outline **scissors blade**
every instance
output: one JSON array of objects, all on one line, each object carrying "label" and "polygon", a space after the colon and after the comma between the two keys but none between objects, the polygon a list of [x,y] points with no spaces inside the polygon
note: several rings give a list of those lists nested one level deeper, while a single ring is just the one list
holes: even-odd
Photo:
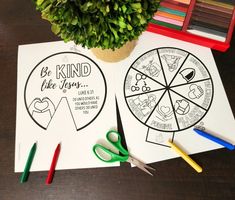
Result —
[{"label": "scissors blade", "polygon": [[130,155],[127,161],[128,162],[134,165],[148,174],[152,176],[154,175],[146,169],[150,169],[154,171],[155,171],[155,169],[151,167],[136,159],[131,156]]}]

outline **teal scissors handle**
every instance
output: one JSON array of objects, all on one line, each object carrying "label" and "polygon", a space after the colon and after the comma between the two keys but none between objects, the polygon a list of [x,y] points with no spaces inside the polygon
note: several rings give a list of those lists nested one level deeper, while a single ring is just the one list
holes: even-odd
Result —
[{"label": "teal scissors handle", "polygon": [[109,130],[111,131],[108,131],[106,135],[106,139],[114,146],[125,156],[129,156],[129,152],[122,146],[121,141],[121,137],[120,133],[114,130]]},{"label": "teal scissors handle", "polygon": [[104,162],[110,163],[115,162],[126,162],[128,160],[129,156],[130,155],[126,155],[122,156],[115,153],[110,150],[99,144],[97,144],[93,146],[93,151],[97,158]]}]

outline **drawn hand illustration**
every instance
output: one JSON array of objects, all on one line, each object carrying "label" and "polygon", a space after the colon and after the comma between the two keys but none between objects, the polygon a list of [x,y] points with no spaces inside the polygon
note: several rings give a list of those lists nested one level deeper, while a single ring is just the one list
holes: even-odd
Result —
[{"label": "drawn hand illustration", "polygon": [[204,92],[201,86],[195,85],[197,84],[192,84],[192,86],[191,84],[189,88],[190,90],[188,94],[189,98],[193,99],[197,98],[198,100],[204,93]]},{"label": "drawn hand illustration", "polygon": [[39,98],[35,98],[31,103],[28,108],[29,112],[34,119],[41,125],[44,127],[47,127],[55,111],[55,107],[53,103],[48,97],[45,97],[41,99]]},{"label": "drawn hand illustration", "polygon": [[[25,85],[25,104],[28,112],[34,123],[35,123],[40,127],[45,130],[50,126],[51,122],[58,123],[62,120],[66,122],[73,121],[76,131],[83,129],[94,121],[99,115],[104,106],[107,94],[107,86],[103,70],[90,58],[82,54],[74,52],[60,52],[49,56],[39,62],[29,75]],[[77,47],[74,45],[73,49]]]},{"label": "drawn hand illustration", "polygon": [[181,100],[177,100],[174,106],[176,113],[178,113],[180,115],[184,115],[188,113],[190,109],[190,107],[188,101],[187,101],[183,99]]}]

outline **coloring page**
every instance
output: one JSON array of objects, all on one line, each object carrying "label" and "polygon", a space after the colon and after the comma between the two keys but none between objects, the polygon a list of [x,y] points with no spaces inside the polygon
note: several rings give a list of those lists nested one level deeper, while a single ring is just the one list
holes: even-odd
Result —
[{"label": "coloring page", "polygon": [[109,164],[102,162],[96,158],[92,150],[93,145],[105,138],[106,132],[112,128],[117,127],[116,111],[113,75],[113,67],[105,63],[94,58],[90,51],[79,46],[74,45],[72,42],[66,44],[63,42],[52,42],[19,46],[18,59],[17,109],[16,134],[15,172],[23,171],[29,151],[33,143],[37,141],[37,149],[31,171],[48,170],[57,144],[61,142],[61,150],[57,165],[57,169],[69,169],[93,167],[98,167],[115,166],[119,164]]},{"label": "coloring page", "polygon": [[169,141],[174,142],[180,146],[189,154],[197,153],[222,147],[196,134],[193,130],[194,126],[207,131],[234,144],[235,142],[235,126],[233,114],[229,105],[211,50],[207,48],[151,33],[145,32],[139,39],[137,45],[128,60],[121,62],[117,68],[116,93],[122,123],[128,148],[132,155],[147,163],[151,163],[176,157],[179,157],[175,152],[170,149],[167,143]]}]

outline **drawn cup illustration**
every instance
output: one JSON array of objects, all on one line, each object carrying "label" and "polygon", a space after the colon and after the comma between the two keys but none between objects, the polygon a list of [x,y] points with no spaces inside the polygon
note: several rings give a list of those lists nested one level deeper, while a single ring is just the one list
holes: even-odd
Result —
[{"label": "drawn cup illustration", "polygon": [[195,98],[199,99],[204,93],[204,92],[201,86],[195,85],[197,84],[192,84],[192,86],[191,84],[189,88],[190,90],[188,94],[188,95],[190,99],[197,99]]}]

